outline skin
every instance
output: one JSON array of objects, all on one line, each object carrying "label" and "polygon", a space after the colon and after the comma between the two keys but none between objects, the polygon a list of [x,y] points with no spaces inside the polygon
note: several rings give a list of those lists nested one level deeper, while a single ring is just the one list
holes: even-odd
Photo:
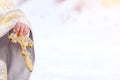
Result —
[{"label": "skin", "polygon": [[24,34],[24,36],[30,31],[29,27],[25,24],[21,22],[20,22],[16,23],[16,24],[14,28],[15,32],[18,36],[23,36]]}]

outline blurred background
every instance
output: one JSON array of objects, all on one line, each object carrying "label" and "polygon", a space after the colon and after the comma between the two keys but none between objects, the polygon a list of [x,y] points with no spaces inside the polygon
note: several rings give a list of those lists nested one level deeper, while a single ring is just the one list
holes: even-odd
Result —
[{"label": "blurred background", "polygon": [[20,8],[25,14],[28,18],[31,23],[33,31],[34,36],[36,60],[35,64],[35,68],[32,74],[31,79],[32,80],[120,80],[120,0],[19,0],[18,4]]}]

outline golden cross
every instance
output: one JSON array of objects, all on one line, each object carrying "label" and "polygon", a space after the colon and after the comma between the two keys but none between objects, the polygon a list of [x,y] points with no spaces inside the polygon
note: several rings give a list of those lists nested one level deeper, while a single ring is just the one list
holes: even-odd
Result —
[{"label": "golden cross", "polygon": [[13,33],[11,33],[9,37],[8,37],[11,42],[13,43],[17,43],[17,42],[21,45],[21,49],[22,49],[21,53],[25,60],[26,64],[26,66],[31,73],[33,71],[33,67],[32,62],[30,58],[30,53],[26,50],[26,46],[27,47],[31,48],[32,47],[34,43],[33,42],[29,37],[23,36],[18,36],[17,34]]}]

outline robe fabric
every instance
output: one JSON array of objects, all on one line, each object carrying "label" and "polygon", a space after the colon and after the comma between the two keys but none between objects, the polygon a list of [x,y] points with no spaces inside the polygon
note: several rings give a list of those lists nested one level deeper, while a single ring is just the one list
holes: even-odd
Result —
[{"label": "robe fabric", "polygon": [[5,62],[4,62],[0,60],[0,80],[7,80],[7,68]]},{"label": "robe fabric", "polygon": [[[29,80],[30,76],[31,73],[28,70],[26,66],[25,61],[21,54],[21,48],[19,44],[18,43],[14,44],[8,39],[8,36],[13,32],[12,30],[17,22],[22,22],[26,24],[30,27],[30,31],[29,36],[33,41],[33,38],[30,24],[29,23],[29,22],[26,17],[25,17],[23,12],[17,8],[16,7],[13,1],[9,0],[0,0],[0,70],[2,70],[7,72],[7,76],[5,77],[6,74],[4,74],[0,71],[0,80]],[[34,47],[30,48],[27,48],[27,51],[30,52],[31,56],[30,57],[32,61],[33,65],[34,63],[35,58],[34,51]]]}]

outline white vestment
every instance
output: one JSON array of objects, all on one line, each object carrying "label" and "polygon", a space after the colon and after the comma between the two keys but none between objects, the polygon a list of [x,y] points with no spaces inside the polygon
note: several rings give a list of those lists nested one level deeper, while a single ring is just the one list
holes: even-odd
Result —
[{"label": "white vestment", "polygon": [[[26,65],[24,59],[21,54],[21,48],[19,44],[18,43],[14,44],[9,40],[8,41],[8,37],[12,31],[12,30],[17,22],[22,22],[28,25],[30,28],[31,29],[30,25],[28,21],[24,15],[22,11],[21,11],[17,8],[15,7],[14,2],[13,2],[10,0],[0,0],[0,62],[4,63],[2,67],[0,64],[0,69],[2,69],[6,67],[7,74],[7,80],[29,80],[30,74],[31,74],[26,67]],[[29,50],[29,48],[27,49],[31,54],[31,58],[33,65],[34,63],[34,47],[30,48]],[[32,32],[31,30],[29,36],[32,40],[33,39],[32,36]],[[6,79],[2,79],[1,76],[2,76],[0,71],[0,80],[6,80]]]}]

